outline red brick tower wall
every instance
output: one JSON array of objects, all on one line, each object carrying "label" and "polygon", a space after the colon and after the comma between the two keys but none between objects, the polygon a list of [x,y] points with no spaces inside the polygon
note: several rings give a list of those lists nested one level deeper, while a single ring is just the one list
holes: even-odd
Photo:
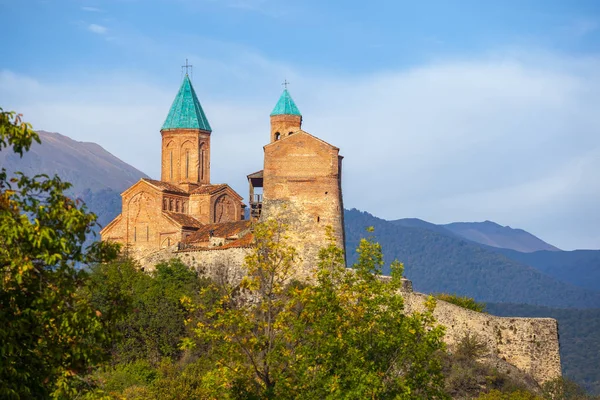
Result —
[{"label": "red brick tower wall", "polygon": [[170,129],[161,131],[162,143],[161,181],[168,182],[176,185],[189,184],[210,184],[210,132],[194,129]]},{"label": "red brick tower wall", "polygon": [[301,275],[307,274],[310,268],[315,266],[318,261],[318,250],[328,244],[325,233],[325,227],[332,226],[338,247],[344,248],[343,207],[341,185],[341,157],[338,149],[304,132],[300,131],[290,136],[265,146],[264,175],[264,194],[262,219],[273,217],[287,224],[291,244],[295,246],[303,260]]}]

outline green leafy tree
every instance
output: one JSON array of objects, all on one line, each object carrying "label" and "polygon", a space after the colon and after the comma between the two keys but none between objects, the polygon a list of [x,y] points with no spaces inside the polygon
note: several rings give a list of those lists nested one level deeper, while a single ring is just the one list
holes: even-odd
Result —
[{"label": "green leafy tree", "polygon": [[298,310],[290,319],[294,327],[293,339],[300,344],[296,348],[285,393],[293,393],[293,398],[381,398],[445,398],[440,356],[444,347],[442,340],[444,332],[442,327],[436,326],[433,316],[435,300],[429,297],[425,312],[406,315],[401,294],[403,265],[396,261],[391,264],[391,279],[382,278],[383,257],[380,245],[371,238],[362,239],[358,247],[358,260],[351,273],[344,266],[343,252],[335,246],[331,236],[330,245],[321,251],[319,267],[316,272],[316,284],[307,286],[294,299],[296,303],[291,311]]},{"label": "green leafy tree", "polygon": [[345,269],[342,250],[332,243],[320,252],[320,263],[315,268],[311,283],[301,283],[291,280],[296,254],[286,243],[283,227],[273,220],[255,226],[256,248],[246,259],[247,275],[240,288],[230,287],[212,288],[221,295],[213,306],[203,309],[196,324],[196,333],[201,343],[210,343],[215,368],[203,376],[203,386],[212,396],[220,398],[321,398],[325,399],[400,398],[445,398],[439,355],[443,349],[443,329],[435,324],[432,313],[436,302],[430,297],[425,312],[406,316],[400,294],[402,265],[395,261],[391,279],[380,278],[383,259],[380,246],[371,239],[362,240],[359,247],[359,260],[352,271]]},{"label": "green leafy tree", "polygon": [[[89,368],[107,357],[104,344],[112,339],[110,321],[102,318],[101,312],[90,306],[88,298],[79,291],[87,274],[76,266],[116,257],[117,247],[105,244],[95,244],[86,250],[83,246],[87,236],[96,225],[96,215],[87,212],[85,206],[64,195],[70,185],[56,176],[51,178],[45,175],[28,177],[20,173],[10,179],[3,168],[0,172],[0,322],[0,398],[20,398],[73,397]],[[22,156],[34,142],[41,142],[29,124],[23,122],[20,115],[0,109],[0,151],[11,150]]]},{"label": "green leafy tree", "polygon": [[[182,352],[179,345],[181,340],[189,333],[185,321],[188,317],[188,312],[180,302],[181,297],[186,296],[198,302],[201,288],[206,285],[206,280],[198,277],[197,273],[176,259],[158,264],[150,274],[141,270],[138,264],[130,259],[124,257],[113,262],[95,265],[91,269],[87,287],[93,306],[106,315],[110,315],[120,333],[120,338],[112,346],[113,355],[112,359],[113,363],[129,363],[142,360],[157,366],[164,357],[178,358]],[[123,314],[119,313],[122,309],[128,310]],[[115,315],[115,310],[120,314]]]}]

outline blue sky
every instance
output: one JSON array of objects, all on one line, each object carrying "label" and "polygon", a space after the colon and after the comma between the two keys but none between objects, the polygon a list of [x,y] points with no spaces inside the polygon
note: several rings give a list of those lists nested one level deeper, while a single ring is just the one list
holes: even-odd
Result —
[{"label": "blue sky", "polygon": [[526,229],[561,248],[600,248],[600,178],[600,112],[600,1],[471,1],[349,1],[209,0],[97,0],[0,0],[0,34],[5,44],[0,64],[0,97],[3,107],[20,110],[39,129],[60,132],[78,140],[95,142],[153,177],[158,176],[160,143],[159,130],[181,80],[181,66],[187,57],[194,66],[193,82],[213,128],[213,181],[228,181],[242,196],[246,194],[245,174],[261,168],[262,148],[268,138],[268,115],[280,93],[283,79],[291,81],[290,90],[305,118],[304,129],[340,147],[345,159],[344,180],[345,206],[361,208],[386,219],[417,217],[437,223],[491,219],[501,224]]}]

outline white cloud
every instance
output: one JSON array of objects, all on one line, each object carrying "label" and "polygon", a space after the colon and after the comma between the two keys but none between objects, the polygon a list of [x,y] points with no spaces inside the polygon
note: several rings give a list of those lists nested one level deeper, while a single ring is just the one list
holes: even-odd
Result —
[{"label": "white cloud", "polygon": [[91,12],[102,12],[102,10],[98,8],[94,7],[84,6],[80,8],[84,11]]},{"label": "white cloud", "polygon": [[[299,70],[235,49],[236,58],[208,59],[190,55],[190,63],[197,65],[195,87],[213,128],[212,181],[229,183],[244,196],[247,189],[245,175],[261,168],[263,146],[268,139],[268,115],[280,92],[279,82],[287,77],[292,83],[290,90],[304,116],[304,129],[341,148],[344,159],[344,200],[346,207],[356,207],[388,219],[418,217],[437,223],[491,219],[503,225],[523,228],[562,248],[600,248],[597,228],[600,224],[600,180],[595,172],[600,170],[600,61],[593,58],[568,58],[557,55],[528,53],[497,54],[476,59],[439,62],[410,69],[363,76],[330,77]],[[0,96],[38,128],[57,131],[79,140],[96,141],[114,154],[156,178],[159,174],[160,128],[177,89],[177,83],[157,84],[138,76],[101,76],[55,84],[3,71],[0,75]]]},{"label": "white cloud", "polygon": [[88,26],[88,30],[94,33],[103,35],[103,34],[107,33],[107,28],[104,26],[96,24],[91,24]]}]

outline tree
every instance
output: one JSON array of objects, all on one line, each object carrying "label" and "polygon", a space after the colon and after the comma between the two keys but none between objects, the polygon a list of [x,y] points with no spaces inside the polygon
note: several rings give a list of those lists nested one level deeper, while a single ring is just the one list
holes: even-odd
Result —
[{"label": "tree", "polygon": [[446,398],[443,388],[440,355],[443,349],[443,329],[435,324],[432,313],[436,301],[430,298],[426,312],[406,316],[400,294],[402,265],[396,261],[392,265],[392,277],[388,280],[380,277],[383,260],[380,246],[371,239],[362,240],[359,247],[359,260],[352,271],[345,268],[342,250],[335,246],[330,232],[331,245],[321,251],[319,265],[315,267],[311,282],[296,282],[291,279],[296,255],[294,249],[286,245],[284,227],[272,220],[255,226],[256,247],[246,260],[247,276],[239,289],[232,287],[213,288],[220,293],[220,300],[201,313],[196,332],[200,342],[211,344],[215,368],[204,376],[204,386],[211,395],[221,398],[346,398],[351,399],[374,398]]},{"label": "tree", "polygon": [[[76,266],[116,257],[117,249],[114,245],[96,243],[85,250],[83,246],[87,236],[96,225],[96,215],[87,212],[84,205],[64,195],[70,184],[55,176],[51,178],[45,175],[27,177],[20,173],[10,179],[3,168],[0,172],[0,268],[1,272],[0,311],[0,398],[19,398],[72,397],[89,368],[106,357],[104,343],[111,340],[110,321],[104,319],[99,311],[92,308],[86,296],[79,290],[87,274]],[[0,152],[10,148],[22,157],[34,142],[40,143],[38,135],[15,112],[5,112],[0,107]]]},{"label": "tree", "polygon": [[186,296],[198,302],[200,289],[206,285],[207,278],[199,278],[197,273],[177,259],[173,259],[168,262],[159,263],[151,274],[141,270],[139,264],[130,259],[123,257],[113,262],[93,265],[86,287],[93,306],[111,319],[122,336],[112,344],[112,363],[126,363],[142,360],[156,365],[165,357],[177,358],[181,355],[180,342],[188,333],[185,322],[188,317],[187,312],[180,302],[181,297]]}]

